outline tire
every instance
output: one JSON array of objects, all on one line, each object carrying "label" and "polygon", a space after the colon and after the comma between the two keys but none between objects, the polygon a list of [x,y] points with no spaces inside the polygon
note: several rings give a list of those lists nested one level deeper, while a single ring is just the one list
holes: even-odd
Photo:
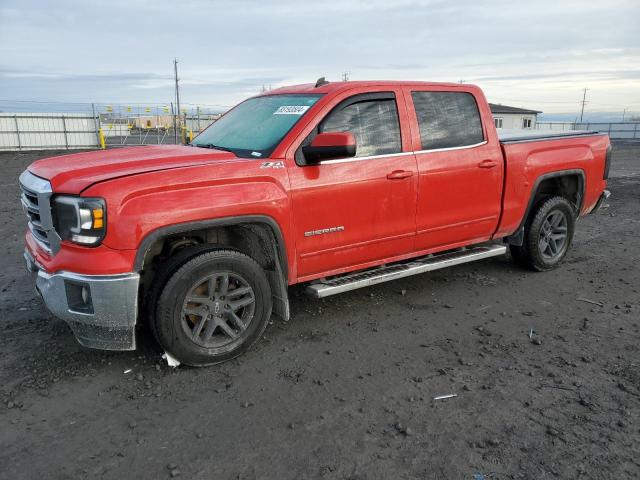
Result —
[{"label": "tire", "polygon": [[[182,363],[192,366],[204,366],[216,364],[232,359],[248,350],[259,340],[267,326],[272,310],[271,290],[265,273],[258,263],[247,255],[233,250],[220,249],[204,252],[196,252],[177,269],[163,285],[159,285],[154,315],[150,320],[158,342],[165,350]],[[185,258],[190,254],[184,253]]]},{"label": "tire", "polygon": [[558,196],[546,197],[536,205],[525,225],[523,246],[510,245],[510,250],[514,261],[521,266],[536,271],[547,271],[557,267],[565,257],[571,245],[575,227],[575,212],[572,206],[566,198]]},{"label": "tire", "polygon": [[185,247],[177,251],[173,255],[162,262],[155,272],[153,281],[148,290],[144,296],[143,311],[144,326],[149,328],[152,332],[155,339],[159,344],[159,338],[154,319],[155,317],[157,304],[164,287],[169,280],[178,269],[189,260],[200,254],[212,251],[216,249],[224,249],[224,246],[212,244],[199,244]]}]

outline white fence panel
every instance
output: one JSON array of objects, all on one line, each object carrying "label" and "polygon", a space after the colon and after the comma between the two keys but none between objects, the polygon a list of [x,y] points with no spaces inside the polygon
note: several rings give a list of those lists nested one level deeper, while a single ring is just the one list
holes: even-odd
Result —
[{"label": "white fence panel", "polygon": [[96,120],[92,115],[82,114],[40,113],[0,113],[0,150],[72,149],[98,147],[98,137],[96,129]]},{"label": "white fence panel", "polygon": [[17,149],[19,142],[16,125],[16,119],[12,116],[4,115],[0,114],[0,150],[10,150]]},{"label": "white fence panel", "polygon": [[578,130],[595,131],[603,133],[608,133],[611,139],[631,139],[640,140],[640,122],[612,122],[608,123],[604,122],[593,123],[585,122],[537,122],[536,128],[540,130],[560,131],[567,130]]},{"label": "white fence panel", "polygon": [[67,104],[54,102],[15,102],[0,100],[0,151],[12,151],[46,149],[74,149],[107,148],[139,145],[184,143],[214,122],[221,114],[207,107],[203,108],[197,105],[181,109],[178,116],[172,104],[104,104],[82,103]]},{"label": "white fence panel", "polygon": [[573,123],[561,122],[538,122],[535,127],[540,130],[558,131],[573,130]]}]

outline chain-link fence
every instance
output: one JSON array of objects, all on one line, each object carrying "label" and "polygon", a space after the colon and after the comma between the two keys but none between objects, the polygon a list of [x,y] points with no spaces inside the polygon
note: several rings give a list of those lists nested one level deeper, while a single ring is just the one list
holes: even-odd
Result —
[{"label": "chain-link fence", "polygon": [[[80,149],[157,144],[178,144],[187,142],[217,119],[229,107],[222,105],[202,105],[182,104],[179,113],[172,103],[162,104],[154,103],[136,104],[72,103],[0,101],[0,150]],[[615,122],[611,123],[577,122],[537,122],[536,128],[542,130],[562,131],[571,130],[592,130],[607,133],[613,139],[640,140],[640,122]]]},{"label": "chain-link fence", "polygon": [[61,104],[41,102],[0,102],[0,150],[78,149],[157,144],[174,144],[187,142],[217,119],[227,106],[215,106],[186,104],[178,111],[173,104],[103,104],[95,103]]}]

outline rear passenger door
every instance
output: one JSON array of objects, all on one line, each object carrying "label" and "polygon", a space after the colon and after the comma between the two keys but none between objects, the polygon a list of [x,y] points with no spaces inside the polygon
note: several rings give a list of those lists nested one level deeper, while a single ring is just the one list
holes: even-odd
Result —
[{"label": "rear passenger door", "polygon": [[[406,87],[405,92],[412,129],[412,140],[419,172],[416,218],[416,251],[441,249],[489,240],[497,226],[501,210],[503,171],[502,155],[496,135],[487,135],[487,126],[482,123],[476,95],[482,95],[472,90],[438,91],[425,87]],[[487,105],[482,96],[482,105]]]},{"label": "rear passenger door", "polygon": [[[382,259],[412,252],[415,232],[415,211],[417,176],[416,162],[411,150],[406,117],[406,106],[399,88],[395,91],[354,94],[346,93],[332,102],[310,131],[302,134],[305,140],[295,148],[296,161],[290,161],[289,175],[291,184],[293,220],[298,258],[298,279],[303,280],[364,267]],[[310,143],[318,132],[351,132],[357,141],[356,157],[331,159],[312,165],[305,165],[300,146]]]}]

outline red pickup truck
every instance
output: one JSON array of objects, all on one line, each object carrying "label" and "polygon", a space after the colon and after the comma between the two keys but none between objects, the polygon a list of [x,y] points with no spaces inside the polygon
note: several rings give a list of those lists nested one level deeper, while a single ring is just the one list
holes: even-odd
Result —
[{"label": "red pickup truck", "polygon": [[597,209],[605,198],[611,148],[607,135],[581,132],[547,133],[531,131],[498,136],[484,93],[473,85],[417,82],[361,82],[329,83],[321,79],[317,83],[280,88],[241,102],[185,146],[159,145],[75,154],[35,161],[20,177],[23,206],[29,218],[25,255],[28,269],[35,273],[37,290],[52,313],[68,322],[80,343],[90,347],[119,350],[135,349],[137,325],[148,322],[162,348],[183,363],[202,366],[233,358],[254,344],[261,336],[272,314],[289,319],[288,285],[304,283],[310,296],[321,297],[397,278],[506,253],[508,247],[516,263],[541,272],[559,265],[571,244],[576,219]]}]

